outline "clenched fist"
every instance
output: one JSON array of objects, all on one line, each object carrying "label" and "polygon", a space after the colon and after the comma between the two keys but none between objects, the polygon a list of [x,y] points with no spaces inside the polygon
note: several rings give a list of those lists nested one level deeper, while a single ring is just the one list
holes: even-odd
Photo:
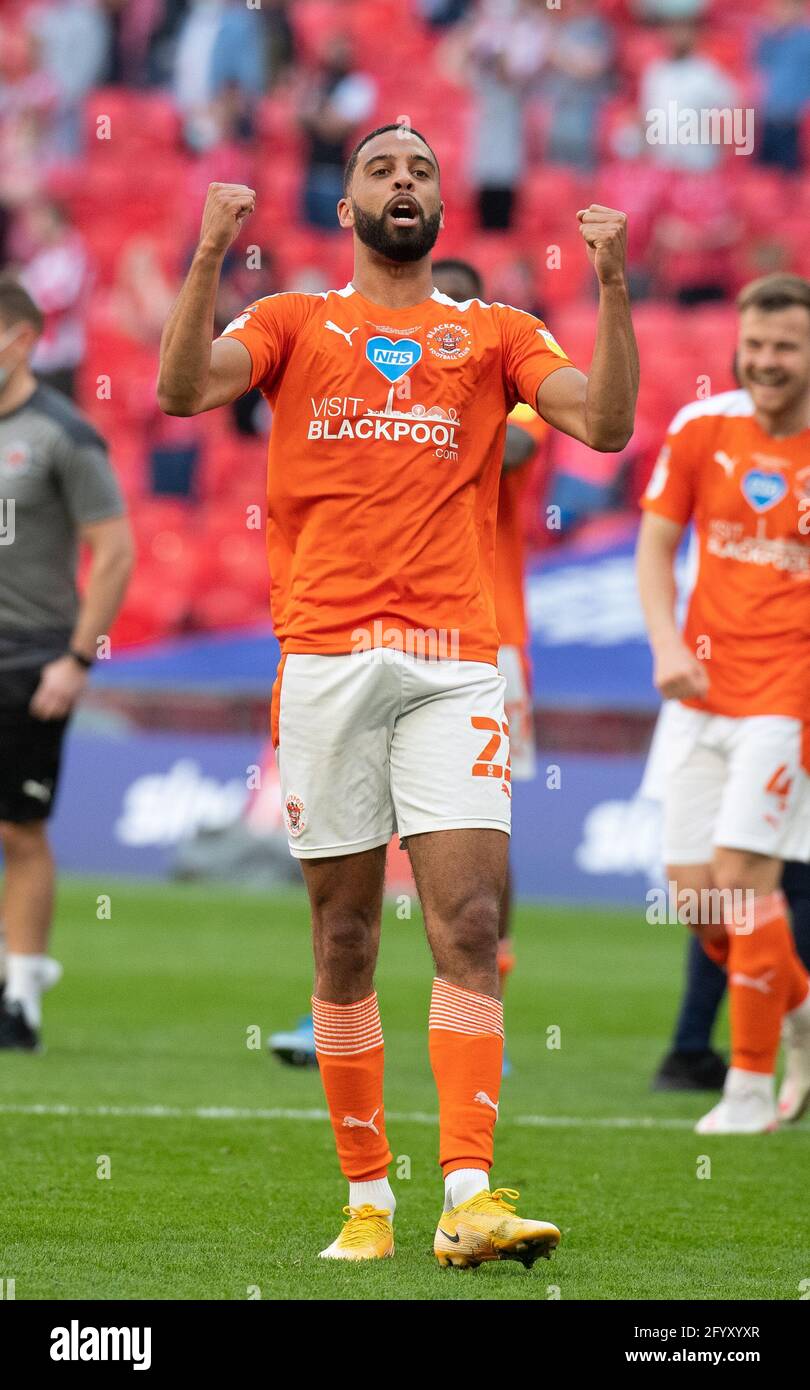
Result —
[{"label": "clenched fist", "polygon": [[624,283],[625,273],[627,215],[621,211],[592,203],[587,209],[579,210],[577,214],[581,232],[586,243],[589,258],[601,284]]},{"label": "clenched fist", "polygon": [[255,209],[256,194],[254,190],[242,184],[210,183],[203,212],[199,244],[223,255],[238,235],[245,220]]}]

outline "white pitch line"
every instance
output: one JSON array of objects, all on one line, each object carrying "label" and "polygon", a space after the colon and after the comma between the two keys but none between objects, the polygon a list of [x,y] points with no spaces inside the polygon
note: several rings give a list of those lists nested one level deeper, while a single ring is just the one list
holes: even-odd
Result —
[{"label": "white pitch line", "polygon": [[[0,1115],[40,1116],[45,1117],[246,1120],[292,1120],[326,1122],[329,1117],[324,1109],[209,1107],[188,1108],[168,1106],[108,1106],[86,1107],[67,1105],[0,1105]],[[693,1119],[661,1117],[613,1117],[519,1115],[512,1117],[504,1115],[500,1123],[526,1127],[555,1128],[650,1129],[691,1129],[695,1123]],[[438,1116],[433,1113],[386,1111],[387,1121],[431,1125],[438,1124]]]}]

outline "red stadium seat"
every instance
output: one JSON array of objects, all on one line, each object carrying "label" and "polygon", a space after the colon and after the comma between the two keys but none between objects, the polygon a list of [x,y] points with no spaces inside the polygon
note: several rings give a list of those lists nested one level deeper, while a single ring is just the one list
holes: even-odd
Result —
[{"label": "red stadium seat", "polygon": [[190,625],[200,630],[213,631],[235,627],[250,626],[269,618],[269,603],[260,600],[238,587],[225,587],[219,585],[194,597],[190,612]]},{"label": "red stadium seat", "polygon": [[146,93],[118,86],[98,89],[87,94],[84,107],[84,130],[88,160],[110,157],[121,160],[123,151],[141,149],[148,157],[143,168],[154,164],[156,156],[177,146],[180,133],[179,117],[171,98],[163,92]]},{"label": "red stadium seat", "polygon": [[592,179],[586,178],[579,172],[555,165],[542,165],[529,171],[521,184],[518,211],[518,228],[523,236],[576,230],[576,212],[591,201],[590,194]]}]

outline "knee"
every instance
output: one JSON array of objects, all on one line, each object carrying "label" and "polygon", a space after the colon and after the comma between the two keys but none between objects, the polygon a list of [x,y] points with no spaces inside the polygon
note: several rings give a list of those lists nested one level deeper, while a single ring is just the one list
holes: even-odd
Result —
[{"label": "knee", "polygon": [[446,926],[455,950],[471,961],[480,962],[496,957],[500,914],[500,904],[498,896],[489,890],[478,890],[465,894],[456,905]]},{"label": "knee", "polygon": [[721,849],[716,852],[712,867],[713,883],[718,890],[728,892],[752,890],[757,894],[765,894],[773,891],[779,886],[780,872],[778,862],[760,854],[738,851],[729,851]]},{"label": "knee", "polygon": [[350,961],[353,970],[362,973],[373,967],[375,954],[374,941],[376,923],[372,914],[362,908],[348,908],[344,906],[328,906],[324,905],[315,910],[313,915],[314,937],[316,944],[316,951],[320,964],[326,968],[343,966]]}]

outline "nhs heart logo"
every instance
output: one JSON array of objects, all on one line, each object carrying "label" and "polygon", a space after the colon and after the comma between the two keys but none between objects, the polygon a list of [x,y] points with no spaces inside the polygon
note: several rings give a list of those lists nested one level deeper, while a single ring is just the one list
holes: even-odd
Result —
[{"label": "nhs heart logo", "polygon": [[755,511],[761,513],[766,511],[779,503],[786,494],[788,485],[786,480],[782,474],[751,469],[741,478],[741,488],[746,499]]},{"label": "nhs heart logo", "polygon": [[422,346],[413,339],[402,339],[395,343],[385,336],[377,336],[367,340],[366,349],[366,357],[386,379],[390,384],[399,381],[422,357]]}]

